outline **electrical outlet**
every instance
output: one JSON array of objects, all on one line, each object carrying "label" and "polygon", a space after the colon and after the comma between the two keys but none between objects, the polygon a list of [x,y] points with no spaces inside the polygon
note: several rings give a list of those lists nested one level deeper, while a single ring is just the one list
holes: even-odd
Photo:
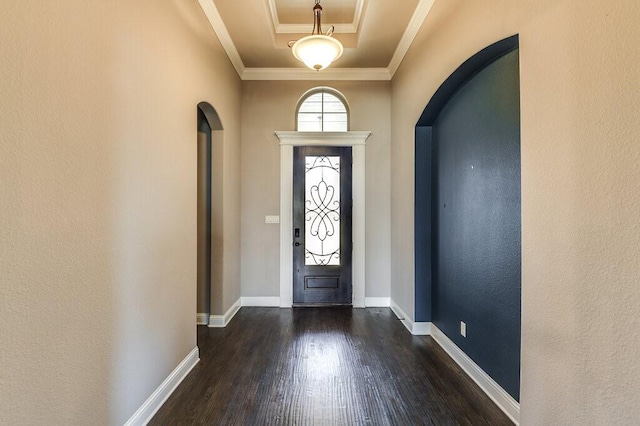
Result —
[{"label": "electrical outlet", "polygon": [[460,321],[460,334],[464,337],[466,338],[466,323],[464,321]]}]

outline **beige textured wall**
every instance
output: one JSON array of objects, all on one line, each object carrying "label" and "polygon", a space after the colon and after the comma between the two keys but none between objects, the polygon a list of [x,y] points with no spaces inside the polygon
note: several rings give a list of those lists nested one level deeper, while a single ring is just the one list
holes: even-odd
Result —
[{"label": "beige textured wall", "polygon": [[[55,424],[123,424],[195,346],[196,269],[196,104],[206,100],[216,108],[225,126],[226,159],[230,167],[225,176],[231,194],[238,191],[240,83],[195,0],[158,2],[117,0],[106,2],[25,0],[3,4],[0,22],[0,277],[0,424],[22,425]],[[228,196],[229,226],[237,228],[239,200]]]},{"label": "beige textured wall", "polygon": [[[197,138],[198,149],[197,154],[197,310],[198,314],[206,313],[210,314],[211,286],[211,262],[213,258],[211,251],[211,234],[212,218],[210,212],[210,185],[212,180],[210,174],[211,167],[210,163],[211,153],[211,132],[208,126],[204,125],[199,122],[200,127],[198,131]],[[205,120],[199,113],[199,119]]]},{"label": "beige textured wall", "polygon": [[[230,219],[234,221],[232,225],[236,227],[225,228],[224,208],[223,203],[225,187],[223,177],[230,172],[234,172],[239,176],[239,168],[238,164],[225,165],[223,161],[225,130],[212,131],[212,173],[211,177],[212,181],[211,232],[211,272],[209,314],[221,315],[239,298],[240,286],[238,278],[231,282],[224,282],[224,267],[236,267],[236,274],[239,274],[239,265],[232,263],[232,259],[228,259],[224,256],[225,244],[225,239],[237,239],[237,234],[231,234],[238,231],[239,221],[237,219],[240,213],[234,209],[232,218],[226,218],[228,224]],[[225,307],[223,297],[225,290],[232,293],[231,300]],[[239,259],[239,248],[235,248],[234,256]],[[238,140],[233,140],[233,145],[239,145]],[[235,170],[228,170],[232,166]],[[229,249],[229,243],[226,248]]]},{"label": "beige textured wall", "polygon": [[463,61],[488,44],[515,33],[520,33],[522,140],[522,254],[523,288],[521,418],[523,425],[612,424],[636,424],[640,414],[640,366],[637,355],[640,350],[640,290],[640,168],[640,94],[638,90],[640,54],[640,4],[634,0],[606,2],[596,1],[488,1],[476,2],[437,2],[393,81],[392,134],[392,254],[392,281],[402,284],[391,293],[407,312],[413,312],[413,228],[413,126],[438,85]]},{"label": "beige textured wall", "polygon": [[[223,162],[223,189],[221,206],[223,211],[222,234],[222,286],[215,286],[216,273],[215,269],[216,259],[212,262],[214,284],[212,289],[211,314],[223,315],[241,296],[240,267],[241,263],[240,240],[241,229],[240,194],[241,183],[240,170],[240,132],[237,128],[230,131],[225,127]],[[237,107],[238,116],[234,114],[233,120],[228,120],[230,126],[240,126],[240,103]],[[216,288],[222,292],[221,297],[222,303],[216,296]],[[217,245],[215,239],[212,253],[215,257]],[[223,120],[223,125],[227,122]]]},{"label": "beige textured wall", "polygon": [[244,81],[243,86],[242,122],[242,296],[247,297],[279,297],[279,225],[265,224],[265,215],[278,215],[280,195],[280,152],[279,141],[273,132],[281,130],[295,130],[295,108],[300,97],[309,89],[320,85],[333,87],[344,94],[350,106],[351,130],[368,130],[373,132],[366,146],[366,297],[389,297],[390,256],[389,252],[390,242],[390,82],[324,82]]}]

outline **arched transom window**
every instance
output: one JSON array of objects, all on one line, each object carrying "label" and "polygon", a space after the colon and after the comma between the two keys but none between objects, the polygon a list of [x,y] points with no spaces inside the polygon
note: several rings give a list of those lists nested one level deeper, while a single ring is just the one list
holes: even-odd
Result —
[{"label": "arched transom window", "polygon": [[349,124],[347,104],[343,96],[338,92],[329,88],[317,88],[309,91],[303,95],[298,105],[297,112],[297,130],[300,132],[329,132],[348,131]]}]

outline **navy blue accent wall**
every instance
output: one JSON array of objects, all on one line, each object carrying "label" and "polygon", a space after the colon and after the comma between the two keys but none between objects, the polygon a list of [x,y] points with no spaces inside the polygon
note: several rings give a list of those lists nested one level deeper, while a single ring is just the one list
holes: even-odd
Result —
[{"label": "navy blue accent wall", "polygon": [[[448,98],[434,97],[416,126],[416,268],[416,321],[431,321],[512,396],[519,401],[521,318],[521,267],[520,130],[519,64],[516,35],[493,45],[473,57],[452,75],[458,88],[446,83],[439,92],[447,92]],[[460,335],[460,320],[467,325],[467,338]]]},{"label": "navy blue accent wall", "polygon": [[[433,304],[433,322],[514,398],[519,399],[521,309],[521,242],[519,80],[518,51],[513,51],[488,66],[465,85],[453,96],[435,121],[433,128],[434,157],[437,168],[433,189],[434,227]],[[461,337],[460,320],[467,323],[467,338]]]},{"label": "navy blue accent wall", "polygon": [[432,182],[432,127],[416,127],[415,140],[420,142],[415,145],[415,209],[416,213],[415,230],[415,251],[420,257],[416,256],[415,267],[415,322],[430,322],[432,318],[431,296],[432,290],[432,266],[431,259],[432,255],[431,248],[432,243],[431,228],[431,212],[432,196],[431,192]]}]

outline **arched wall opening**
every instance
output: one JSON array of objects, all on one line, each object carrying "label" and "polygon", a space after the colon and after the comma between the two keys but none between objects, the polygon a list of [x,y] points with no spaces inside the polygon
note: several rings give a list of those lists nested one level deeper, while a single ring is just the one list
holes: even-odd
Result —
[{"label": "arched wall opening", "polygon": [[415,128],[415,321],[432,323],[435,333],[442,333],[469,357],[513,398],[513,405],[517,406],[520,384],[521,284],[520,111],[518,40],[517,34],[489,46],[466,61],[441,85],[427,105]]},{"label": "arched wall opening", "polygon": [[202,102],[197,105],[197,244],[197,324],[208,325],[211,312],[222,309],[222,174],[223,127],[219,117],[215,110],[209,103]]}]

